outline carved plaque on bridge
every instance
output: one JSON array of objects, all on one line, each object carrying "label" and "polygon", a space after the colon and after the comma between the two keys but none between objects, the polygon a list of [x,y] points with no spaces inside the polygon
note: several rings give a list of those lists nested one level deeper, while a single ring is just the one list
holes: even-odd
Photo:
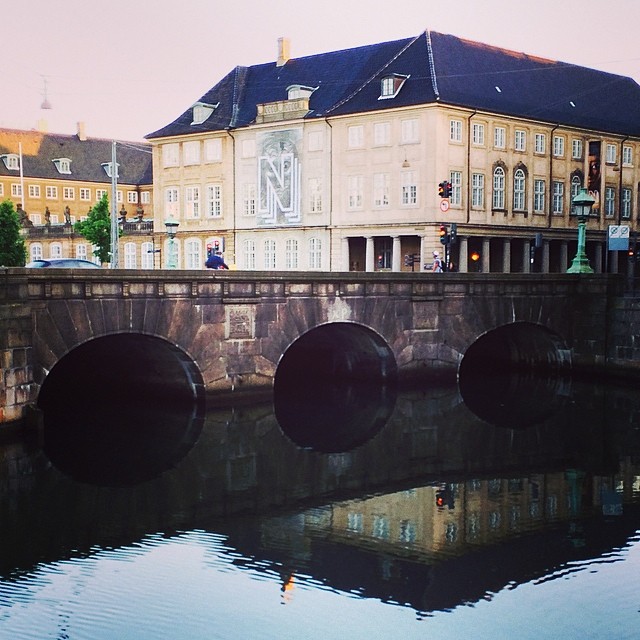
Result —
[{"label": "carved plaque on bridge", "polygon": [[226,328],[227,338],[232,339],[252,339],[254,336],[254,315],[253,308],[248,306],[230,306],[226,308],[227,315],[226,322]]}]

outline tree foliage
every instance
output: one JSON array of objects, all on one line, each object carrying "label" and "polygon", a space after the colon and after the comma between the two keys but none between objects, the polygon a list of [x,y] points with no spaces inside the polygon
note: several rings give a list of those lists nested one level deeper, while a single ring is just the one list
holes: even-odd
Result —
[{"label": "tree foliage", "polygon": [[24,266],[26,262],[27,252],[24,240],[20,233],[21,227],[19,217],[14,208],[13,204],[10,200],[6,200],[0,203],[0,265],[7,266]]},{"label": "tree foliage", "polygon": [[109,212],[109,205],[106,193],[102,198],[90,211],[86,220],[75,223],[74,229],[85,238],[94,246],[93,253],[103,263],[109,262],[111,254],[111,218]]}]

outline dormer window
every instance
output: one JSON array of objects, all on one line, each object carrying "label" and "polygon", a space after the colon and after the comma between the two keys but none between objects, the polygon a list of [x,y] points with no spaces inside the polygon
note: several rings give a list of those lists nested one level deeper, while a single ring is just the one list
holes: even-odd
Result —
[{"label": "dormer window", "polygon": [[[110,162],[108,163],[102,163],[101,165],[105,172],[108,177],[111,178],[113,177],[112,172],[112,163]],[[119,163],[116,163],[116,178],[119,177]]]},{"label": "dormer window", "polygon": [[219,106],[219,102],[214,105],[200,102],[193,104],[192,111],[192,120],[191,125],[200,124],[206,121],[215,110]]},{"label": "dormer window", "polygon": [[71,174],[71,167],[70,169],[71,160],[68,158],[59,158],[57,159],[53,159],[53,162],[56,167],[57,171],[61,174]]},{"label": "dormer window", "polygon": [[317,88],[300,85],[290,85],[287,89],[287,96],[289,100],[293,100],[301,98],[309,98],[311,95]]},{"label": "dormer window", "polygon": [[381,90],[379,99],[388,99],[397,96],[404,83],[409,76],[408,75],[392,74],[381,79]]},{"label": "dormer window", "polygon": [[14,170],[18,171],[20,168],[19,156],[16,154],[7,154],[0,156],[2,159],[5,165],[8,170]]}]

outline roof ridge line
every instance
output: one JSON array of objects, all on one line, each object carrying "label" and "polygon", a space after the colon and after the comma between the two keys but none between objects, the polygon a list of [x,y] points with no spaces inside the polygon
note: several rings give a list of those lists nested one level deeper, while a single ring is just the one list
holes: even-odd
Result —
[{"label": "roof ridge line", "polygon": [[431,39],[431,31],[427,28],[425,32],[428,56],[429,70],[432,87],[434,91],[436,97],[436,101],[440,101],[440,95],[437,82],[437,77],[435,69],[435,63],[432,46]]},{"label": "roof ridge line", "polygon": [[325,114],[328,114],[341,106],[350,100],[367,86],[372,81],[386,68],[411,46],[421,37],[422,33],[412,39],[399,51],[389,60],[384,64],[355,90],[349,95],[338,102],[328,109],[326,110]]},{"label": "roof ridge line", "polygon": [[240,94],[243,88],[240,86],[239,77],[241,71],[246,71],[247,68],[240,65],[237,65],[234,70],[233,98],[232,107],[232,112],[229,124],[229,128],[235,128],[237,122],[239,111],[239,106]]}]

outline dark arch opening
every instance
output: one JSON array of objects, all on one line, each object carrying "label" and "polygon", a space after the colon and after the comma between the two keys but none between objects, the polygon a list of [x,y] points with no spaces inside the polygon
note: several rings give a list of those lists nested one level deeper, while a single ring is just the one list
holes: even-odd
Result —
[{"label": "dark arch opening", "polygon": [[205,400],[203,380],[195,364],[183,351],[163,339],[137,334],[116,334],[95,339],[79,346],[67,354],[52,368],[43,385],[38,400],[38,407],[43,410],[45,451],[57,468],[78,480],[100,485],[131,485],[156,476],[163,471],[174,466],[193,446],[199,437],[204,421]]},{"label": "dark arch opening", "polygon": [[500,327],[485,334],[469,347],[460,365],[458,375],[460,392],[468,408],[482,419],[491,424],[512,428],[526,427],[543,422],[562,407],[567,399],[571,361],[570,352],[561,337],[539,324],[519,322]]},{"label": "dark arch opening", "polygon": [[367,441],[386,424],[395,406],[396,395],[397,367],[393,353],[381,336],[364,326],[352,323],[332,323],[315,328],[304,334],[289,347],[280,360],[274,381],[274,401],[276,417],[283,431],[299,446],[325,452],[347,451]]}]

